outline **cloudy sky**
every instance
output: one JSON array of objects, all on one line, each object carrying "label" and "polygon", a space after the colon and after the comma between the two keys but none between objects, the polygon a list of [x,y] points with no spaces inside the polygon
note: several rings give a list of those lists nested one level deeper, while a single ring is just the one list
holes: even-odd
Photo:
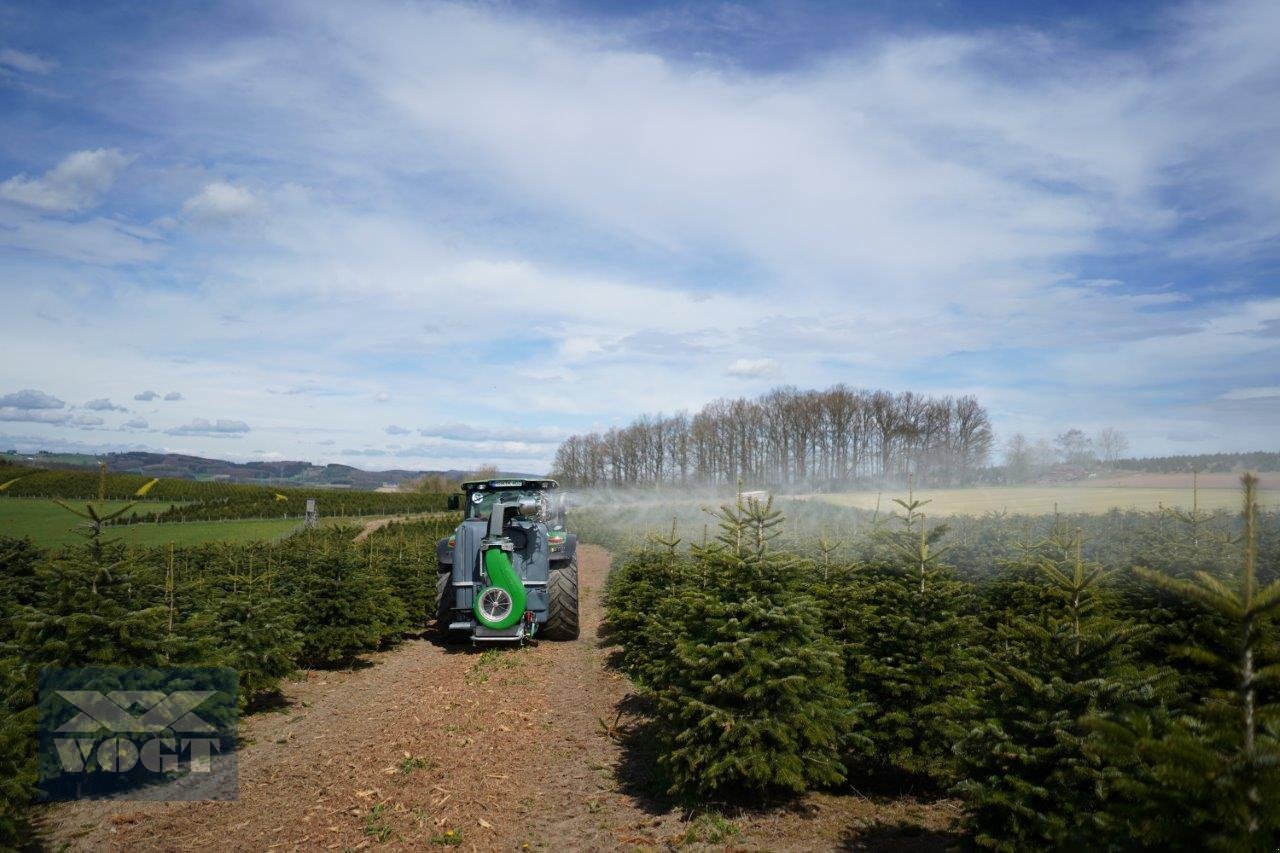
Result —
[{"label": "cloudy sky", "polygon": [[562,435],[789,384],[978,394],[1002,435],[1120,426],[1140,453],[1276,448],[1280,405],[1280,5],[1272,0],[1198,3],[888,1],[860,3],[430,3],[426,2],[155,4],[0,3],[0,329],[0,446],[168,449],[236,459],[302,458],[372,467],[545,467]]}]

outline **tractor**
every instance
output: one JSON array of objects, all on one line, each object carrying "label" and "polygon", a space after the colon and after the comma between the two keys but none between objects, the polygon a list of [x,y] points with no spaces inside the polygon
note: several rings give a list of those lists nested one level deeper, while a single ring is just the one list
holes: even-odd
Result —
[{"label": "tractor", "polygon": [[564,530],[564,501],[552,501],[551,492],[559,487],[553,479],[510,478],[469,481],[462,484],[461,493],[449,496],[449,509],[465,508],[464,518],[451,535],[437,542],[437,627],[442,639],[521,643],[534,637],[568,641],[579,637],[577,537]]}]

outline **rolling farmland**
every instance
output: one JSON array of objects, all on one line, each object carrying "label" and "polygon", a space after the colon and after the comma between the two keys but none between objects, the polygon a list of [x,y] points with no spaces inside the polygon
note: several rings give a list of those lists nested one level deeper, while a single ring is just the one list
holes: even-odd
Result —
[{"label": "rolling farmland", "polygon": [[[147,546],[167,544],[190,545],[218,542],[247,542],[273,539],[299,527],[298,519],[236,519],[224,521],[114,525],[109,528],[107,538],[119,538],[130,545]],[[84,541],[77,531],[79,519],[49,499],[26,499],[0,498],[0,531],[9,536],[29,537],[43,548],[79,544]],[[94,507],[109,512],[127,505],[126,501],[94,502]]]}]

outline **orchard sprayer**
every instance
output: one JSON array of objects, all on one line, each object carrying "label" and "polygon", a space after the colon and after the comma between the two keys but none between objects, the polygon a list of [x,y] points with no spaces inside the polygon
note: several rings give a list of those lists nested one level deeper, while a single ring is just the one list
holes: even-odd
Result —
[{"label": "orchard sprayer", "polygon": [[563,503],[553,506],[550,493],[558,487],[554,480],[514,478],[470,481],[462,484],[462,495],[450,496],[450,509],[465,505],[465,516],[452,535],[438,542],[437,627],[446,638],[469,638],[474,642],[505,641],[518,643],[533,637],[571,641],[579,636],[576,536],[565,531]]}]

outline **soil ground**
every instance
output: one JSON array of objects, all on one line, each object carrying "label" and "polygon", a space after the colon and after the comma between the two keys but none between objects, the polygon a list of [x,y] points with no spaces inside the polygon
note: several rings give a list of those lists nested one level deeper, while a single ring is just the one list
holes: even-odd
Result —
[{"label": "soil ground", "polygon": [[628,682],[606,666],[608,651],[598,640],[602,589],[609,564],[608,552],[585,545],[580,556],[582,637],[578,641],[479,651],[417,639],[370,658],[370,666],[346,672],[307,672],[286,686],[287,707],[243,720],[237,800],[228,802],[79,801],[46,808],[41,820],[55,848],[188,850],[192,849],[345,850],[366,848],[504,850],[719,849],[758,850],[945,850],[959,841],[949,830],[959,812],[956,802],[823,794],[756,811],[732,810],[691,815],[654,792],[652,750]]}]

